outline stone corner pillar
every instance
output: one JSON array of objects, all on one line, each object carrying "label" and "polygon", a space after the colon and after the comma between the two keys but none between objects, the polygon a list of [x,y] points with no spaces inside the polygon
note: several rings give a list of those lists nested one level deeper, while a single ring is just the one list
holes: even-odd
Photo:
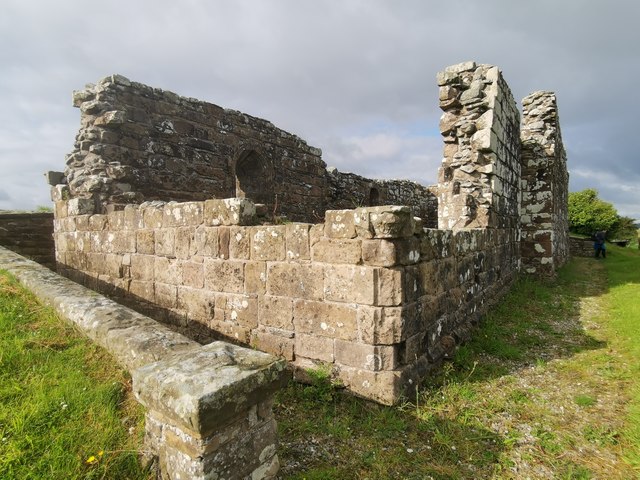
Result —
[{"label": "stone corner pillar", "polygon": [[286,383],[285,361],[261,352],[221,342],[214,342],[197,350],[178,354],[132,371],[133,389],[138,401],[147,408],[145,441],[150,454],[158,458],[161,479],[197,479],[214,478],[237,479],[274,479],[279,468],[276,425],[272,412],[273,394]]}]

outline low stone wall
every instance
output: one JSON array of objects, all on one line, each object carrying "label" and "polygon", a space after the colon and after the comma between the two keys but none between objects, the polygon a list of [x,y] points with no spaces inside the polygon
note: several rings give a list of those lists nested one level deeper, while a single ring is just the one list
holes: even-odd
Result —
[{"label": "low stone wall", "polygon": [[55,269],[55,246],[53,236],[53,213],[41,212],[0,212],[0,245],[31,259],[51,269]]},{"label": "low stone wall", "polygon": [[496,301],[517,273],[517,238],[508,230],[470,230],[456,232],[424,229],[413,217],[410,207],[386,206],[326,212],[325,224],[251,225],[255,206],[244,199],[211,200],[203,202],[129,205],[123,210],[91,215],[92,203],[76,199],[56,203],[56,240],[60,272],[117,297],[203,342],[219,335],[283,357],[302,369],[331,364],[334,375],[355,393],[383,403],[395,403],[408,385],[415,385],[424,372],[437,364],[461,341],[492,299]]},{"label": "low stone wall", "polygon": [[73,323],[86,335],[106,349],[123,365],[131,371],[136,398],[147,408],[145,444],[152,456],[158,457],[161,479],[181,479],[230,478],[274,479],[279,467],[276,451],[277,437],[272,411],[273,394],[285,381],[285,363],[267,354],[221,342],[216,342],[203,346],[144,316],[56,274],[0,246],[0,268],[7,270],[44,302],[52,306],[64,318]]},{"label": "low stone wall", "polygon": [[593,240],[577,237],[569,236],[569,247],[571,256],[584,257],[594,257],[594,244]]}]

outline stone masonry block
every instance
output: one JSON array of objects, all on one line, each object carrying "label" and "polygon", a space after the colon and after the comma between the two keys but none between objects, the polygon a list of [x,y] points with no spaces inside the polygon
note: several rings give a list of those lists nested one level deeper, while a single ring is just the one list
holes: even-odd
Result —
[{"label": "stone masonry block", "polygon": [[323,238],[312,246],[311,251],[311,257],[314,262],[319,262],[337,264],[356,264],[360,263],[362,254],[362,242],[358,239],[345,239]]},{"label": "stone masonry block", "polygon": [[302,333],[317,336],[324,336],[334,338],[340,338],[346,340],[356,340],[358,335],[358,329],[356,315],[356,305],[300,300],[295,300],[293,309],[294,323],[297,333]]},{"label": "stone masonry block", "polygon": [[340,364],[372,371],[389,370],[395,369],[398,365],[398,361],[397,346],[389,345],[376,346],[336,339],[335,344],[335,362]]},{"label": "stone masonry block", "polygon": [[214,315],[215,305],[215,299],[213,295],[205,290],[188,287],[178,287],[177,298],[178,296],[178,308],[184,310],[190,320],[196,320],[206,324],[211,321]]},{"label": "stone masonry block", "polygon": [[136,244],[136,252],[140,254],[146,254],[153,255],[155,252],[155,234],[153,230],[139,230],[135,232]]},{"label": "stone masonry block", "polygon": [[220,199],[206,200],[204,203],[204,224],[214,226],[223,225],[227,226],[232,225],[252,225],[255,221],[255,217],[256,213],[255,204],[249,200],[244,198],[231,198],[227,199]]},{"label": "stone masonry block", "polygon": [[283,358],[288,361],[292,361],[294,358],[294,354],[295,338],[287,338],[267,331],[259,330],[253,330],[251,336],[251,345],[260,350]]},{"label": "stone masonry block", "polygon": [[158,282],[155,282],[155,302],[159,307],[168,309],[172,309],[177,307],[177,286]]},{"label": "stone masonry block", "polygon": [[203,202],[191,202],[177,203],[171,202],[166,204],[165,205],[163,211],[163,227],[170,227],[191,226],[196,227],[203,223],[203,214],[204,206]]},{"label": "stone masonry block", "polygon": [[74,198],[67,201],[67,212],[68,216],[74,216],[88,214],[93,214],[95,210],[95,204],[93,199],[78,198]]},{"label": "stone masonry block", "polygon": [[262,260],[281,261],[285,259],[285,250],[286,226],[260,226],[258,227],[253,227],[251,237],[251,256],[252,260]]},{"label": "stone masonry block", "polygon": [[325,299],[332,301],[373,305],[376,303],[376,295],[374,283],[376,277],[375,269],[372,267],[347,265],[327,265],[325,269],[324,289]]},{"label": "stone masonry block", "polygon": [[182,285],[182,273],[181,262],[177,260],[164,257],[154,257],[154,279],[159,282],[175,285]]},{"label": "stone masonry block", "polygon": [[193,255],[208,257],[216,257],[218,256],[219,228],[215,227],[200,226],[195,229],[194,237],[190,247],[190,254]]},{"label": "stone masonry block", "polygon": [[251,256],[251,232],[250,228],[244,227],[230,227],[229,257],[233,259],[240,259],[249,260]]},{"label": "stone masonry block", "polygon": [[417,263],[420,259],[420,243],[416,237],[405,238],[407,239],[391,240],[377,239],[367,240],[363,240],[362,247],[362,257],[365,265],[381,266],[386,267],[401,265],[407,265]]},{"label": "stone masonry block", "polygon": [[[226,322],[233,323],[249,328],[255,328],[258,324],[258,301],[257,297],[243,294],[238,295],[232,294],[223,294],[216,296],[216,310],[219,305],[224,304],[224,319]],[[224,299],[224,301],[218,301]]]},{"label": "stone masonry block", "polygon": [[245,263],[245,293],[250,294],[256,294],[260,295],[265,293],[266,289],[267,276],[266,273],[266,262],[254,262],[250,261]]},{"label": "stone masonry block", "polygon": [[164,211],[164,207],[154,206],[145,206],[142,211],[144,227],[150,229],[157,229],[162,228],[163,224]]},{"label": "stone masonry block", "polygon": [[293,299],[288,297],[280,297],[268,295],[263,295],[259,301],[259,308],[258,321],[260,325],[264,326],[277,328],[285,330],[293,330]]},{"label": "stone masonry block", "polygon": [[205,269],[205,285],[207,289],[216,292],[243,293],[245,280],[244,275],[244,262],[236,260],[223,260],[205,259],[204,265]]},{"label": "stone masonry block", "polygon": [[357,318],[359,333],[359,341],[369,344],[376,345],[389,345],[401,342],[403,338],[403,328],[404,324],[401,307],[377,307],[358,305]]},{"label": "stone masonry block", "polygon": [[295,355],[324,362],[333,363],[335,357],[334,354],[334,339],[327,337],[321,337],[299,333],[295,338]]},{"label": "stone masonry block", "polygon": [[399,370],[389,371],[382,371],[376,372],[355,367],[343,366],[339,366],[338,377],[349,390],[353,393],[386,405],[392,405],[400,399],[403,392],[402,374]]},{"label": "stone masonry block", "polygon": [[129,288],[129,294],[134,297],[144,300],[148,302],[153,302],[155,298],[154,289],[154,283],[150,281],[145,281],[131,280]]},{"label": "stone masonry block", "polygon": [[302,223],[286,224],[286,256],[287,260],[310,260],[310,224]]},{"label": "stone masonry block", "polygon": [[203,263],[195,262],[190,262],[188,261],[181,264],[182,274],[182,284],[186,286],[197,288],[204,288],[204,267]]},{"label": "stone masonry block", "polygon": [[411,208],[406,206],[381,206],[377,207],[368,207],[355,209],[355,224],[358,236],[364,238],[403,238],[412,236],[414,229],[414,219]]},{"label": "stone masonry block", "polygon": [[230,227],[218,227],[218,257],[222,259],[230,259],[230,253],[229,249],[230,245]]},{"label": "stone masonry block", "polygon": [[354,211],[352,210],[329,210],[325,212],[325,226],[324,233],[326,237],[333,238],[341,238],[346,239],[355,238],[356,234],[355,226]]},{"label": "stone masonry block", "polygon": [[159,255],[171,257],[174,256],[175,250],[175,229],[171,228],[163,228],[155,231],[155,251],[156,255]]},{"label": "stone masonry block", "polygon": [[377,268],[375,272],[374,282],[375,286],[375,291],[376,305],[383,306],[396,306],[401,304],[403,299],[403,273],[401,269]]},{"label": "stone masonry block", "polygon": [[175,235],[175,246],[174,253],[177,258],[182,259],[186,259],[190,257],[191,243],[195,235],[195,227],[180,227],[176,228]]},{"label": "stone masonry block", "polygon": [[154,269],[155,257],[150,255],[143,255],[135,254],[131,256],[131,278],[135,280],[154,281]]},{"label": "stone masonry block", "polygon": [[271,295],[314,300],[321,300],[323,296],[324,269],[321,265],[313,264],[302,264],[278,262],[267,264],[267,293]]}]

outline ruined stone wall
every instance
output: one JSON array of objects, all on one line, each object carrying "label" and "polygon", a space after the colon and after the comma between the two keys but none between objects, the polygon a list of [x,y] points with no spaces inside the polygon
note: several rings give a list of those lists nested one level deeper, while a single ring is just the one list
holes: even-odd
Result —
[{"label": "ruined stone wall", "polygon": [[55,248],[53,236],[53,213],[45,212],[0,212],[0,245],[4,246],[51,269],[55,269]]},{"label": "ruined stone wall", "polygon": [[91,214],[92,202],[75,199],[56,203],[56,237],[58,266],[63,274],[116,297],[204,342],[219,335],[284,357],[302,369],[326,363],[351,391],[383,403],[392,403],[425,372],[436,365],[463,339],[491,300],[498,298],[515,276],[511,259],[515,248],[508,235],[500,231],[468,230],[455,232],[421,228],[409,207],[375,207],[327,212],[325,224],[245,225],[254,221],[254,206],[245,200],[236,199],[178,203],[151,202],[103,214]]},{"label": "ruined stone wall", "polygon": [[113,75],[74,93],[73,104],[81,109],[81,126],[72,153],[67,156],[65,174],[71,198],[92,198],[99,210],[104,212],[107,204],[120,209],[122,205],[154,200],[186,201],[236,197],[247,198],[263,205],[268,218],[284,217],[294,221],[321,222],[325,210],[386,203],[413,205],[418,215],[424,215],[435,225],[435,197],[428,189],[413,182],[370,180],[356,175],[327,170],[319,149],[310,146],[303,140],[274,126],[270,122],[208,103],[137,83],[118,75]]},{"label": "ruined stone wall", "polygon": [[[546,119],[551,110],[527,108],[527,139],[540,131],[530,119],[541,116],[552,153],[561,157],[549,165],[551,182],[539,187],[528,168],[550,153],[540,148],[521,160],[519,114],[508,87],[497,68],[468,62],[447,68],[438,75],[442,116],[440,126],[446,144],[437,187],[423,187],[411,182],[373,180],[331,169],[325,172],[319,153],[302,143],[288,151],[275,134],[256,119],[215,125],[226,132],[224,139],[209,140],[232,158],[252,144],[248,164],[260,167],[259,158],[271,158],[275,166],[281,153],[287,162],[297,155],[323,171],[313,171],[317,184],[308,184],[320,203],[293,203],[288,217],[309,219],[316,223],[260,224],[256,206],[245,198],[211,199],[191,196],[188,202],[162,202],[150,192],[154,183],[142,192],[136,185],[147,177],[132,177],[131,183],[118,185],[113,174],[123,163],[105,164],[103,147],[82,146],[90,135],[119,135],[117,144],[132,136],[121,132],[134,127],[143,140],[145,129],[155,128],[148,154],[176,139],[178,151],[191,141],[193,133],[179,135],[196,116],[242,115],[176,96],[170,105],[207,105],[212,112],[188,111],[182,120],[153,115],[151,123],[121,122],[105,128],[109,120],[137,116],[134,106],[124,114],[93,111],[102,91],[130,92],[133,84],[136,99],[144,89],[118,77],[108,79],[76,97],[84,112],[77,153],[69,160],[68,185],[54,186],[56,254],[60,272],[92,287],[104,291],[191,336],[205,341],[220,336],[285,357],[300,371],[323,363],[353,392],[382,403],[394,403],[462,342],[483,313],[507,291],[521,268],[521,228],[535,236],[547,227],[544,216],[521,217],[521,188],[526,189],[522,210],[538,214],[532,201],[553,196],[552,225],[554,269],[566,256],[563,237],[565,228],[566,166],[558,132]],[[223,169],[218,160],[225,156],[212,154],[207,165],[238,183],[236,171]],[[264,126],[265,148],[246,139],[256,132],[254,122]],[[150,175],[167,173],[163,164],[157,168],[139,167]],[[117,206],[109,202],[133,202],[149,197],[156,200]],[[172,161],[184,166],[186,157],[179,152]],[[235,192],[229,183],[217,193]],[[89,175],[84,167],[102,165]],[[399,202],[403,206],[369,206]],[[146,95],[167,95],[152,89]],[[275,203],[262,202],[281,212]]]},{"label": "ruined stone wall", "polygon": [[440,106],[444,112],[440,121],[440,128],[445,144],[442,164],[439,170],[439,228],[449,229],[472,228],[499,228],[518,229],[519,219],[520,141],[519,126],[519,113],[509,88],[497,67],[467,62],[449,67],[438,74]]},{"label": "ruined stone wall", "polygon": [[77,136],[74,150],[67,158],[65,173],[72,197],[94,198],[99,209],[108,204],[123,204],[154,200],[186,201],[213,198],[246,197],[268,206],[266,211],[294,219],[308,219],[315,214],[321,216],[323,211],[313,212],[323,204],[325,163],[320,158],[321,152],[299,138],[273,126],[270,122],[208,103],[130,81],[122,76],[114,75],[73,94],[74,105],[81,110],[81,128]]},{"label": "ruined stone wall", "polygon": [[521,182],[522,196],[521,212],[522,234],[521,246],[523,270],[528,273],[534,273],[540,275],[551,276],[569,259],[568,188],[568,173],[566,163],[566,155],[562,140],[559,123],[556,98],[552,92],[537,91],[523,99],[523,122],[521,134],[522,148],[522,178]]},{"label": "ruined stone wall", "polygon": [[327,192],[325,205],[327,210],[351,209],[362,206],[399,205],[411,206],[414,214],[422,219],[425,226],[436,229],[438,216],[436,186],[426,187],[417,183],[405,180],[373,180],[351,173],[344,173],[330,167],[327,171]]}]

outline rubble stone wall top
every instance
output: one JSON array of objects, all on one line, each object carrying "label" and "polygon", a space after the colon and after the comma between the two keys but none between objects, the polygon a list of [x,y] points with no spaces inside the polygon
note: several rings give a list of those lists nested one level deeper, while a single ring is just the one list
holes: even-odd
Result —
[{"label": "rubble stone wall top", "polygon": [[497,67],[466,62],[449,67],[438,74],[440,106],[444,112],[440,120],[440,129],[445,144],[442,164],[439,170],[439,227],[447,229],[474,228],[517,228],[519,211],[520,152],[519,113],[509,88]]}]

